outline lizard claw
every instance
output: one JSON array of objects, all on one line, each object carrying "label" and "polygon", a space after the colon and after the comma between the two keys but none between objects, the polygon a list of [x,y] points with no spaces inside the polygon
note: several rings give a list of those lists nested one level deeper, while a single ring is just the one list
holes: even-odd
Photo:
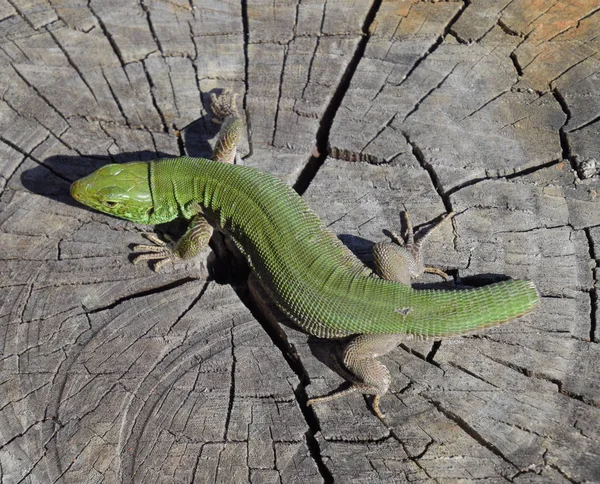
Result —
[{"label": "lizard claw", "polygon": [[384,420],[386,416],[386,414],[382,412],[381,411],[379,405],[380,400],[382,395],[378,394],[375,394],[373,400],[372,405],[372,409],[376,416],[382,420]]},{"label": "lizard claw", "polygon": [[218,124],[222,124],[227,117],[239,118],[239,114],[235,102],[237,95],[230,90],[226,90],[218,96],[213,93],[211,96],[211,108],[215,116],[212,121]]},{"label": "lizard claw", "polygon": [[[353,383],[350,387],[344,390],[334,392],[333,394],[312,398],[307,400],[306,405],[309,406],[316,404],[327,402],[340,398],[353,393],[358,392],[365,394],[370,394],[374,390],[370,386],[363,383]],[[373,413],[383,421],[385,418],[385,413],[381,412],[379,405],[382,394],[375,394],[371,405]]]},{"label": "lizard claw", "polygon": [[143,236],[155,245],[143,244],[138,244],[134,246],[132,252],[139,254],[132,259],[133,264],[137,264],[143,261],[156,261],[153,267],[154,272],[159,272],[162,267],[168,262],[173,262],[181,258],[174,250],[172,246],[174,245],[172,238],[165,233],[164,238],[168,240],[166,242],[156,235],[152,233],[144,233]]}]

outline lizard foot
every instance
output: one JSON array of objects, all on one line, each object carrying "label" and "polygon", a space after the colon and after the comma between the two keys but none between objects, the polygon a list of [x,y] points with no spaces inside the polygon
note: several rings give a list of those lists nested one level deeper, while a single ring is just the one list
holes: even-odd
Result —
[{"label": "lizard foot", "polygon": [[426,267],[422,264],[421,251],[423,243],[427,237],[445,221],[453,217],[454,212],[444,215],[428,227],[419,231],[418,235],[414,233],[413,227],[407,212],[401,213],[405,228],[405,233],[401,236],[392,231],[388,232],[393,243],[380,243],[375,246],[373,252],[374,260],[377,272],[382,278],[399,282],[409,285],[411,279],[417,278],[425,272],[436,274],[447,281],[451,278],[442,270],[432,267]]},{"label": "lizard foot", "polygon": [[168,262],[172,262],[180,259],[180,257],[174,250],[172,246],[174,245],[173,241],[170,236],[166,235],[164,236],[168,242],[166,242],[153,233],[143,233],[142,235],[155,245],[143,244],[138,244],[133,247],[133,253],[139,254],[132,259],[133,264],[137,264],[143,261],[156,261],[153,268],[154,272],[159,272],[162,267]]},{"label": "lizard foot", "polygon": [[236,100],[237,94],[232,92],[231,90],[226,90],[218,96],[211,94],[211,108],[215,116],[212,121],[218,124],[222,124],[227,117],[239,118],[239,114],[236,105]]}]

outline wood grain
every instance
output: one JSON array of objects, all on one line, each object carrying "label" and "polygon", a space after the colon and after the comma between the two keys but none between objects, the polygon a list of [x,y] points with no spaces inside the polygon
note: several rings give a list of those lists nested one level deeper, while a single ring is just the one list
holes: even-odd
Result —
[{"label": "wood grain", "polygon": [[[0,0],[0,480],[7,483],[194,482],[596,482],[600,480],[600,314],[596,287],[600,240],[600,3],[587,0],[546,2],[527,0],[429,2],[413,0],[302,1]],[[167,266],[161,275],[129,262],[130,249],[148,228],[95,213],[69,199],[69,183],[104,164],[182,155],[209,156],[218,127],[211,121],[210,94],[233,88],[248,130],[240,149],[244,164],[272,172],[301,191],[326,224],[368,265],[373,244],[387,239],[382,229],[400,230],[399,211],[407,210],[418,227],[453,209],[458,215],[429,238],[424,261],[448,271],[455,279],[446,285],[431,276],[418,283],[446,287],[486,284],[502,276],[534,279],[543,301],[538,311],[512,324],[477,335],[441,341],[407,341],[384,359],[394,378],[390,393],[381,402],[387,421],[376,419],[364,397],[355,395],[311,408],[305,400],[345,385],[335,366],[342,343],[311,338],[294,328],[264,299],[219,233],[200,258]],[[159,230],[177,233],[184,227],[174,224]]]}]

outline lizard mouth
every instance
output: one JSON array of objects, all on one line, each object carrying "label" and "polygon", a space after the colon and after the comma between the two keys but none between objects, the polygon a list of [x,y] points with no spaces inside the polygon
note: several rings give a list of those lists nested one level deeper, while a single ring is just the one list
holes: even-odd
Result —
[{"label": "lizard mouth", "polygon": [[83,180],[77,180],[71,184],[70,191],[70,195],[76,200],[80,202],[81,202],[82,194],[85,190],[84,185],[80,182]]}]

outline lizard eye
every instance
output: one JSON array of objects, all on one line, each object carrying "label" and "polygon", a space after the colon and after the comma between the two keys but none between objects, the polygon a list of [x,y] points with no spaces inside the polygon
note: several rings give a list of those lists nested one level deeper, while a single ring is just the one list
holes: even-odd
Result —
[{"label": "lizard eye", "polygon": [[117,202],[111,201],[105,201],[104,204],[109,207],[112,208],[116,206],[117,204]]}]

